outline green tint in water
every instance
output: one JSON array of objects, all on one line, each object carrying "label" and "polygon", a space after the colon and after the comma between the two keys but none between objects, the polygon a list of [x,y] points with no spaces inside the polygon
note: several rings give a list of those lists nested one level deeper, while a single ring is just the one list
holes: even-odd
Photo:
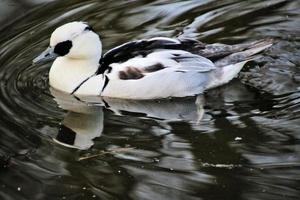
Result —
[{"label": "green tint in water", "polygon": [[[0,199],[166,199],[299,199],[300,134],[299,51],[300,1],[279,0],[259,1],[215,0],[163,1],[92,1],[79,1],[54,1],[45,4],[29,5],[32,9],[26,13],[20,5],[20,11],[4,15],[13,18],[20,12],[25,13],[22,17],[3,25],[0,34]],[[257,62],[252,64],[242,72],[240,78],[223,87],[208,92],[197,99],[191,98],[141,102],[131,101],[105,100],[111,106],[106,109],[98,99],[88,99],[98,103],[88,105],[58,94],[54,90],[50,93],[47,76],[51,63],[40,66],[33,66],[31,62],[48,44],[50,34],[58,26],[73,20],[88,21],[100,35],[104,46],[104,51],[130,40],[159,36],[196,38],[204,42],[222,42],[231,44],[269,37],[275,38],[278,42]]]}]

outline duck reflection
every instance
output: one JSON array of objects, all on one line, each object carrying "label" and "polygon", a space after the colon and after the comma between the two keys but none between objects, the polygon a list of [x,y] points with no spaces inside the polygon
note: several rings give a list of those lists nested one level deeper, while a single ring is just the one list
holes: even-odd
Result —
[{"label": "duck reflection", "polygon": [[84,150],[90,148],[93,144],[93,139],[100,136],[103,130],[103,110],[101,106],[90,106],[76,98],[56,91],[51,89],[51,93],[55,98],[55,100],[61,108],[68,111],[60,125],[58,133],[55,138],[53,138],[54,141],[64,146],[72,148],[80,149]]},{"label": "duck reflection", "polygon": [[152,100],[128,100],[97,97],[90,97],[80,98],[63,93],[53,89],[51,89],[51,93],[55,98],[55,100],[62,109],[68,111],[60,125],[58,133],[53,140],[59,144],[64,146],[83,150],[88,149],[93,145],[93,139],[101,136],[104,126],[104,115],[103,108],[107,109],[118,115],[122,115],[133,114],[142,117],[166,122],[173,121],[179,121],[200,122],[204,114],[203,103],[204,105],[204,99],[202,95],[195,97],[174,99]]}]

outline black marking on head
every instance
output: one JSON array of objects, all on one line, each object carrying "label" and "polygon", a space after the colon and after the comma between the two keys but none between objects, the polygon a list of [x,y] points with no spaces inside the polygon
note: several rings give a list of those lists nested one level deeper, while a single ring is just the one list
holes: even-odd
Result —
[{"label": "black marking on head", "polygon": [[91,26],[87,26],[84,30],[85,31],[91,31],[95,32],[93,28]]},{"label": "black marking on head", "polygon": [[149,66],[148,65],[145,69],[145,72],[153,72],[161,70],[165,68],[164,65],[163,65],[160,63],[156,63],[156,64]]},{"label": "black marking on head", "polygon": [[135,67],[127,67],[127,69],[123,71],[120,71],[119,74],[119,78],[122,80],[137,79],[143,78],[144,76],[141,71],[141,70]]},{"label": "black marking on head", "polygon": [[68,40],[67,41],[61,42],[55,45],[54,49],[54,53],[59,54],[57,55],[62,56],[67,55],[72,47],[72,41]]},{"label": "black marking on head", "polygon": [[64,125],[62,125],[59,129],[58,135],[57,135],[56,139],[61,142],[66,144],[73,145],[74,145],[75,140],[76,136],[76,132],[75,132],[69,128]]}]

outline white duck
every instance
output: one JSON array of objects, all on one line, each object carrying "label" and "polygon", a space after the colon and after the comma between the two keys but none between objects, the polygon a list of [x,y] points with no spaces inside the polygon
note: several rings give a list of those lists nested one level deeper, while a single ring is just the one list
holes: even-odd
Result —
[{"label": "white duck", "polygon": [[154,99],[172,97],[178,97],[191,96],[199,94],[208,89],[222,85],[228,82],[236,76],[247,61],[251,60],[253,55],[258,53],[272,45],[272,40],[263,40],[245,44],[236,45],[212,44],[205,44],[195,40],[187,39],[175,39],[160,37],[129,42],[115,48],[107,52],[101,57],[102,53],[102,45],[98,34],[93,31],[88,24],[81,22],[71,22],[57,28],[52,34],[50,40],[50,47],[34,60],[35,63],[50,58],[56,58],[50,70],[49,75],[50,86],[58,90],[77,96],[102,96],[131,99]]}]

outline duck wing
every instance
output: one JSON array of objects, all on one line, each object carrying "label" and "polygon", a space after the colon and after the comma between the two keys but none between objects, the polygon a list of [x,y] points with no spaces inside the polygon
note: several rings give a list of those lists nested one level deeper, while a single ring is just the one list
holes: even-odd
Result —
[{"label": "duck wing", "polygon": [[100,66],[98,70],[97,74],[102,74],[105,70],[109,69],[109,65],[113,63],[117,63],[124,62],[132,58],[137,57],[144,57],[151,53],[156,52],[154,51],[165,49],[182,50],[186,50],[188,51],[191,47],[195,48],[199,50],[204,48],[205,44],[193,39],[183,39],[181,40],[177,39],[173,39],[165,37],[155,37],[155,38],[139,40],[128,42],[112,49],[105,53],[100,60]]},{"label": "duck wing", "polygon": [[208,59],[198,55],[193,54],[189,52],[181,50],[168,50],[164,49],[155,51],[143,57],[135,57],[123,62],[109,64],[110,70],[105,72],[106,83],[102,89],[102,96],[114,97],[132,99],[148,99],[172,97],[192,96],[203,92],[210,77],[211,72],[215,71],[216,68],[213,62]]},{"label": "duck wing", "polygon": [[214,63],[208,59],[198,55],[193,54],[189,52],[181,50],[160,50],[151,53],[142,58],[138,56],[130,59],[124,62],[118,63],[114,63],[110,64],[111,69],[109,73],[113,77],[117,79],[125,80],[134,79],[139,79],[148,76],[152,76],[156,74],[169,73],[186,73],[190,72],[197,73],[202,73],[209,72],[216,69]]},{"label": "duck wing", "polygon": [[269,46],[273,43],[273,39],[268,38],[268,39],[259,40],[251,42],[233,45],[230,45],[218,43],[210,44],[206,44],[194,39],[182,38],[184,39],[178,39],[163,37],[155,37],[155,38],[132,41],[116,47],[110,50],[104,54],[100,60],[100,66],[96,74],[100,74],[109,68],[109,64],[123,62],[135,57],[143,57],[158,50],[166,49],[181,50],[187,51],[193,54],[199,55],[203,57],[207,58],[216,64],[216,66],[223,66],[248,59],[251,55],[256,54],[252,52],[253,49],[258,50],[261,46],[263,50],[264,49]]}]

